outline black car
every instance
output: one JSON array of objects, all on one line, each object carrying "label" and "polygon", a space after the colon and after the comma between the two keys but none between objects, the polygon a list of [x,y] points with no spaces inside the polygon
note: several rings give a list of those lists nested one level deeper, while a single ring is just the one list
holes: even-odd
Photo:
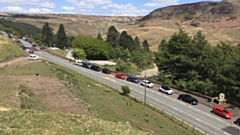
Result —
[{"label": "black car", "polygon": [[235,124],[240,126],[240,118],[239,118],[235,121],[234,122]]},{"label": "black car", "polygon": [[111,71],[109,69],[105,68],[103,68],[102,71],[102,73],[109,74],[111,74]]},{"label": "black car", "polygon": [[198,104],[198,100],[189,95],[185,94],[180,94],[182,95],[179,95],[178,99],[193,105],[197,105]]},{"label": "black car", "polygon": [[89,68],[90,70],[91,66],[91,63],[87,62],[83,62],[82,65],[82,67]]},{"label": "black car", "polygon": [[97,71],[101,71],[101,68],[100,67],[96,65],[92,65],[90,69]]}]

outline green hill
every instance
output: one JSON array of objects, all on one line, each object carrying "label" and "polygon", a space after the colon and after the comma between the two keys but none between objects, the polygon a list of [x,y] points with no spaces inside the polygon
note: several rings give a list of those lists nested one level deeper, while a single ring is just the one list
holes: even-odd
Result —
[{"label": "green hill", "polygon": [[0,62],[9,60],[20,57],[24,57],[28,56],[28,53],[24,51],[19,47],[17,46],[15,42],[8,38],[3,36],[3,35],[0,34],[0,53],[1,51],[0,56]]}]

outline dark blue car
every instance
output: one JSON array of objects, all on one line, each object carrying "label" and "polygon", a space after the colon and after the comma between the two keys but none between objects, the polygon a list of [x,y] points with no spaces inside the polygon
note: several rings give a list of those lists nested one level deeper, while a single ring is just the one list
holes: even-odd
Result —
[{"label": "dark blue car", "polygon": [[139,83],[139,79],[133,76],[128,76],[126,80],[131,82],[138,83]]}]

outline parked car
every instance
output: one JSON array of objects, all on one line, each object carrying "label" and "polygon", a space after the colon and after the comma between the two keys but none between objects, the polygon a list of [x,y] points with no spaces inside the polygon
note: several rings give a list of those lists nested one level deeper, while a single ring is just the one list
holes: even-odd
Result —
[{"label": "parked car", "polygon": [[89,68],[90,70],[91,66],[91,63],[87,62],[82,62],[82,67]]},{"label": "parked car", "polygon": [[172,95],[173,94],[173,90],[171,89],[167,86],[163,86],[165,85],[161,86],[160,85],[159,91],[160,91],[169,95]]},{"label": "parked car", "polygon": [[153,88],[154,86],[154,84],[148,80],[143,80],[141,83],[142,86],[145,86],[149,88]]},{"label": "parked car", "polygon": [[180,94],[182,95],[179,95],[178,99],[193,105],[197,105],[198,104],[198,100],[189,95],[185,94]]},{"label": "parked car", "polygon": [[96,65],[92,65],[90,69],[94,70],[95,71],[101,71],[101,68],[100,67]]},{"label": "parked car", "polygon": [[103,68],[102,71],[102,73],[109,74],[111,74],[111,71],[109,69],[105,68]]},{"label": "parked car", "polygon": [[115,74],[115,77],[118,78],[125,80],[127,77],[127,76],[119,72]]},{"label": "parked car", "polygon": [[81,60],[76,60],[76,65],[82,66],[83,65],[83,61]]},{"label": "parked car", "polygon": [[57,47],[50,47],[50,50],[61,50]]},{"label": "parked car", "polygon": [[29,60],[38,60],[38,56],[34,55],[30,55],[29,58]]},{"label": "parked car", "polygon": [[23,47],[23,51],[24,50],[28,52],[31,50],[27,47]]},{"label": "parked car", "polygon": [[139,79],[133,76],[128,76],[126,80],[131,82],[138,83],[139,83]]},{"label": "parked car", "polygon": [[47,46],[46,48],[43,44],[40,48],[40,50],[46,50],[47,48]]},{"label": "parked car", "polygon": [[239,126],[240,126],[240,118],[239,118],[235,121],[234,122],[235,124]]},{"label": "parked car", "polygon": [[229,112],[224,108],[220,106],[215,106],[212,111],[212,113],[216,114],[227,119],[231,119],[232,118],[232,114]]},{"label": "parked car", "polygon": [[29,53],[32,54],[34,54],[34,50],[30,49]]}]

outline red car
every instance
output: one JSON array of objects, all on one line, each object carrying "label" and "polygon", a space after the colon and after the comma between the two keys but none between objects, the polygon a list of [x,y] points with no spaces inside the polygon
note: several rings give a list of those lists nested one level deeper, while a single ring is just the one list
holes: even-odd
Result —
[{"label": "red car", "polygon": [[30,54],[34,54],[34,51],[32,50],[29,51]]},{"label": "red car", "polygon": [[116,73],[115,77],[118,78],[125,80],[127,77],[127,76],[121,73]]},{"label": "red car", "polygon": [[231,119],[232,118],[232,114],[229,112],[224,108],[220,106],[215,106],[212,111],[212,113],[216,114],[223,117],[227,119]]}]

